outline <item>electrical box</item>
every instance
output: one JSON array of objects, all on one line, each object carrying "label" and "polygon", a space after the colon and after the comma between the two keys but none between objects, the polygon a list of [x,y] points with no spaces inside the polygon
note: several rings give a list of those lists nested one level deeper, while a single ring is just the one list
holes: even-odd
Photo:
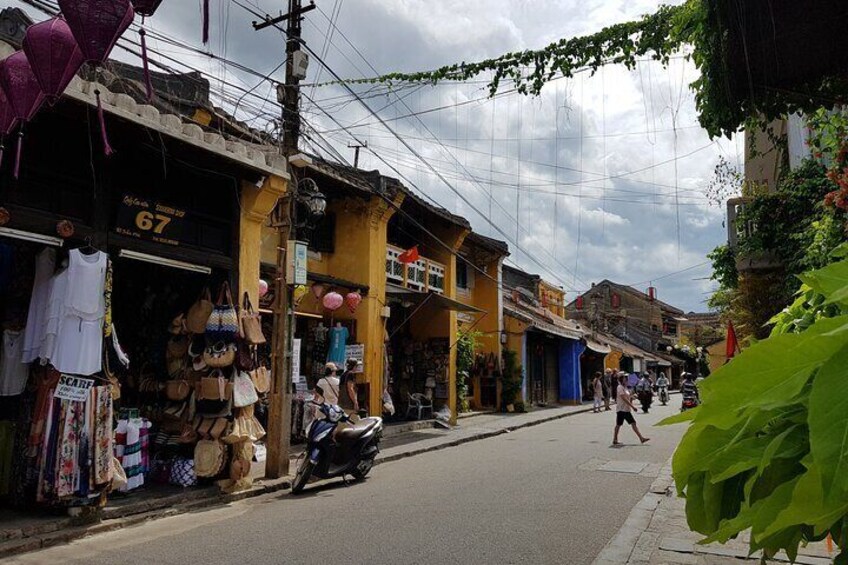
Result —
[{"label": "electrical box", "polygon": [[308,54],[302,50],[298,50],[293,52],[292,56],[293,76],[298,79],[302,80],[306,78],[309,62]]}]

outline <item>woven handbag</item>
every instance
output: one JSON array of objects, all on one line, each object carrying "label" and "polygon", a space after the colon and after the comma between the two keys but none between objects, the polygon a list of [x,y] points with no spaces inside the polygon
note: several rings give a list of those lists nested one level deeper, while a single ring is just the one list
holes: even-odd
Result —
[{"label": "woven handbag", "polygon": [[176,486],[185,487],[195,486],[197,483],[197,477],[195,473],[195,464],[193,459],[181,458],[175,458],[171,465],[169,477],[169,483]]},{"label": "woven handbag", "polygon": [[270,374],[269,373],[265,366],[261,365],[249,373],[251,379],[258,394],[263,394],[270,392],[271,386]]},{"label": "woven handbag", "polygon": [[232,299],[230,288],[228,282],[224,281],[221,285],[216,303],[206,324],[205,331],[208,342],[222,341],[231,342],[235,340],[239,333],[239,321],[237,312]]},{"label": "woven handbag", "polygon": [[241,335],[248,344],[254,345],[258,345],[266,343],[266,339],[262,331],[262,327],[260,314],[254,311],[248,293],[244,292],[241,311],[239,315],[241,327]]},{"label": "woven handbag", "polygon": [[259,399],[256,389],[249,375],[245,372],[239,372],[234,376],[233,387],[233,405],[238,408],[245,407],[256,403]]},{"label": "woven handbag", "polygon": [[210,478],[219,475],[226,465],[227,451],[226,446],[218,440],[199,440],[196,446],[194,453],[195,473],[197,477],[206,478]]},{"label": "woven handbag", "polygon": [[189,333],[196,334],[203,334],[210,316],[213,310],[213,304],[211,301],[211,294],[209,288],[205,287],[197,301],[190,307],[185,318],[185,326]]}]

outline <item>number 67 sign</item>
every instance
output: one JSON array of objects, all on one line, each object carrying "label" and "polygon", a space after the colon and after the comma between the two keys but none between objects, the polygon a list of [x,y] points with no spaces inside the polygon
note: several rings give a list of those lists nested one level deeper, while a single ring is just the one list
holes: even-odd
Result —
[{"label": "number 67 sign", "polygon": [[124,194],[119,206],[116,225],[116,232],[120,234],[141,239],[145,239],[172,245],[179,245],[185,211],[152,200]]}]

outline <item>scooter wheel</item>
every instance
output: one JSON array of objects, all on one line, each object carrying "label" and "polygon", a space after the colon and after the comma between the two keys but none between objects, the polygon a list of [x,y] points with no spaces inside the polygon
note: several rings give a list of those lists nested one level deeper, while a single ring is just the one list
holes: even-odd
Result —
[{"label": "scooter wheel", "polygon": [[292,483],[292,493],[297,494],[301,492],[307,483],[311,475],[314,468],[314,464],[308,457],[304,457],[304,459],[297,471],[294,479]]},{"label": "scooter wheel", "polygon": [[364,480],[369,473],[373,467],[374,461],[369,459],[361,461],[357,466],[351,473],[356,480]]}]

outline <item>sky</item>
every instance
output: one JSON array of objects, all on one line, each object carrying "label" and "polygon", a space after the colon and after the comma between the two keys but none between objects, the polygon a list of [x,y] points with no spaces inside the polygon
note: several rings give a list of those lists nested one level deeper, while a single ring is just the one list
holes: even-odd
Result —
[{"label": "sky", "polygon": [[[469,219],[475,231],[508,242],[513,253],[507,261],[568,290],[568,300],[605,278],[644,290],[653,283],[661,299],[685,310],[704,311],[713,284],[705,254],[726,239],[723,207],[708,204],[704,194],[720,156],[737,166],[743,157],[741,139],[712,139],[698,126],[693,94],[688,87],[698,72],[681,54],[664,67],[653,61],[640,62],[633,71],[610,64],[591,77],[588,72],[550,82],[539,97],[505,93],[489,99],[485,75],[466,83],[384,87],[354,86],[368,110],[339,85],[311,85],[333,80],[331,74],[313,57],[304,84],[304,150],[353,161],[352,142],[369,144],[361,153],[360,167],[396,177],[435,203]],[[595,32],[612,23],[635,19],[658,8],[657,0],[391,0],[315,0],[318,8],[307,15],[303,25],[304,41],[342,78],[370,77],[387,72],[428,70],[460,61],[475,61],[517,50],[539,48],[561,38]],[[249,10],[276,15],[287,6],[282,0],[211,0],[210,43],[204,50],[281,81],[285,42],[274,28],[253,31]],[[207,56],[148,34],[151,58],[177,70],[201,69],[211,77],[212,92],[227,93],[218,102],[231,111],[240,96],[237,114],[259,128],[271,127],[267,119],[277,113],[273,84]],[[165,0],[147,27],[193,48],[201,48],[200,1]],[[36,19],[47,17],[21,0],[0,0],[0,6],[20,6]],[[116,48],[115,57],[135,62],[134,57]],[[379,123],[370,112],[375,111],[391,129]],[[124,36],[136,41],[135,27]]]}]

